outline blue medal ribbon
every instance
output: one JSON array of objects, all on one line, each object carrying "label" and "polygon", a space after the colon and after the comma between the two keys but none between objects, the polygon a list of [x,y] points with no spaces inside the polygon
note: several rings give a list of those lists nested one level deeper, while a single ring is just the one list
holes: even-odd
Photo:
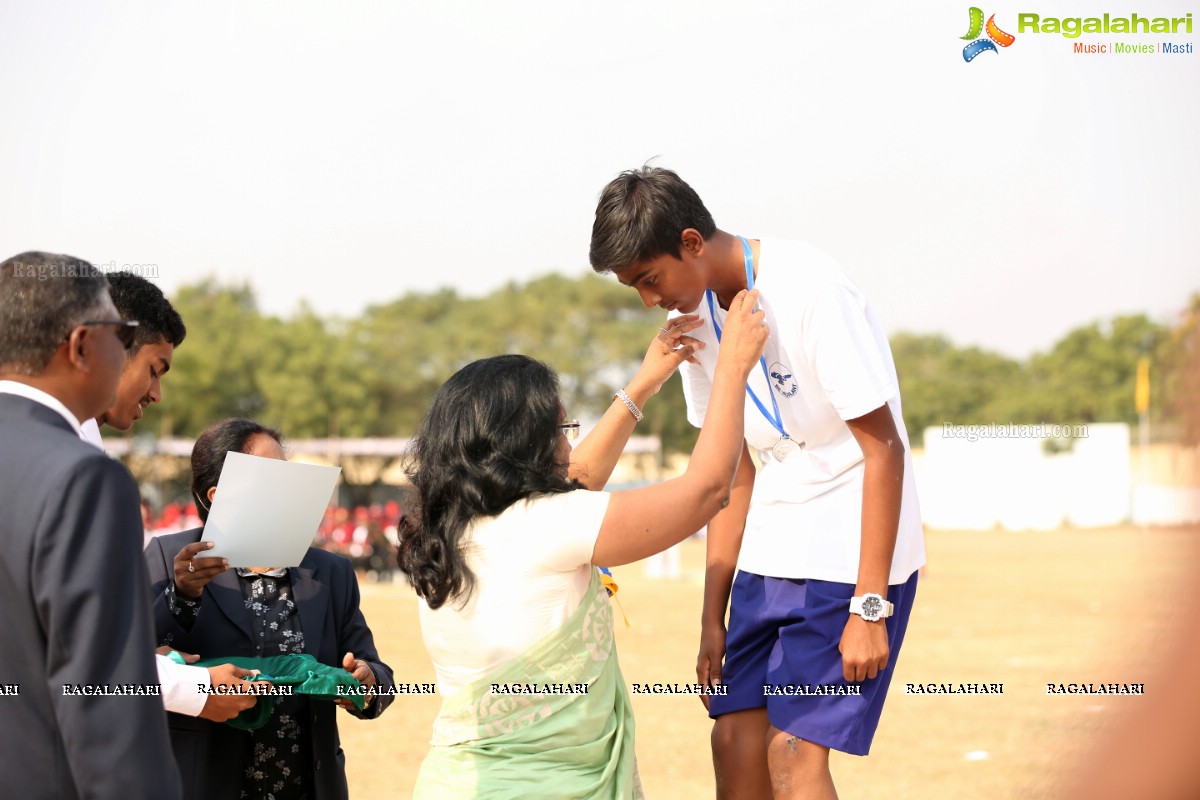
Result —
[{"label": "blue medal ribbon", "polygon": [[[770,378],[764,355],[759,360],[767,386],[773,413],[769,413],[765,406],[756,395],[748,383],[745,388],[747,393],[762,414],[781,435],[781,440],[791,440],[789,434],[785,431],[774,393],[771,389]],[[749,242],[744,237],[738,236],[743,248],[748,290],[754,289],[753,263],[753,256]],[[706,290],[706,297],[717,340],[719,346],[723,332],[716,318],[714,296],[712,290]]]}]

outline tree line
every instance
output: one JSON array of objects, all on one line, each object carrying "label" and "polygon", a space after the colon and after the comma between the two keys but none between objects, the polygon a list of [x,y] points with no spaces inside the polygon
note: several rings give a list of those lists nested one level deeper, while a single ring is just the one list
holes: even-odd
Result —
[{"label": "tree line", "polygon": [[[475,358],[515,351],[543,360],[558,372],[568,416],[597,416],[640,363],[647,344],[661,324],[662,311],[642,308],[625,288],[591,273],[578,277],[550,275],[521,284],[511,283],[483,297],[465,297],[450,289],[405,295],[394,301],[370,306],[356,318],[321,317],[305,305],[287,319],[261,313],[251,287],[205,280],[182,288],[171,299],[189,328],[166,383],[166,402],[150,407],[138,430],[164,436],[194,436],[214,421],[230,416],[249,416],[279,428],[289,438],[411,436],[437,387],[453,372]],[[975,347],[960,347],[941,334],[900,333],[890,337],[902,390],[905,423],[916,445],[925,427],[986,421],[1071,424],[1118,421],[1136,424],[1134,393],[1138,358],[1151,358],[1151,417],[1196,442],[1200,435],[1193,399],[1200,390],[1200,292],[1172,325],[1163,325],[1139,313],[1072,329],[1047,351],[1022,361]],[[697,435],[688,423],[678,376],[649,404],[638,432],[661,435],[666,451],[689,451]]]}]

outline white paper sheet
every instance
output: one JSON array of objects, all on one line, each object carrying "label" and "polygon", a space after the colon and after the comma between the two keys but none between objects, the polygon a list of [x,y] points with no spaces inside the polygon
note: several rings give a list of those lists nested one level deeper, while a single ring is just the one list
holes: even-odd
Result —
[{"label": "white paper sheet", "polygon": [[206,557],[222,557],[228,559],[230,567],[293,567],[299,564],[311,544],[333,492],[341,468],[297,463],[230,452],[226,457],[217,490],[203,534],[203,540],[214,542],[214,548],[201,554]]}]

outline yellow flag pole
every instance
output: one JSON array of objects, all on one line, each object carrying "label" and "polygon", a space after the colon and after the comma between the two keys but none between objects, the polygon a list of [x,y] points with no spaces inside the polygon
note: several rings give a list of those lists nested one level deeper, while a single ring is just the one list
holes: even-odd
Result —
[{"label": "yellow flag pole", "polygon": [[1138,360],[1135,394],[1136,410],[1138,414],[1145,414],[1149,411],[1150,393],[1149,371],[1150,365],[1148,357],[1144,356]]}]

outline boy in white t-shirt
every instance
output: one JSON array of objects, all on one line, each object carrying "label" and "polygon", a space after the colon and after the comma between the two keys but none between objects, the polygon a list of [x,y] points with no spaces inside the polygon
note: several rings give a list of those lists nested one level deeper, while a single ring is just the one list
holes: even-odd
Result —
[{"label": "boy in white t-shirt", "polygon": [[[705,324],[690,335],[706,343],[682,369],[689,420],[698,427],[703,422],[727,304],[740,289],[757,288],[771,334],[760,366],[748,379],[744,448],[730,504],[710,522],[698,678],[703,683],[722,683],[729,694],[709,698],[718,798],[836,798],[828,761],[830,748],[866,756],[875,731],[913,601],[918,570],[924,563],[923,537],[894,364],[883,328],[857,286],[834,261],[806,244],[779,240],[749,240],[719,230],[695,191],[670,170],[646,167],[621,174],[602,191],[591,238],[591,264],[598,273],[615,272],[621,283],[636,289],[647,307],[659,306],[674,314],[698,313]],[[757,448],[762,466],[756,477],[750,447]]]}]

